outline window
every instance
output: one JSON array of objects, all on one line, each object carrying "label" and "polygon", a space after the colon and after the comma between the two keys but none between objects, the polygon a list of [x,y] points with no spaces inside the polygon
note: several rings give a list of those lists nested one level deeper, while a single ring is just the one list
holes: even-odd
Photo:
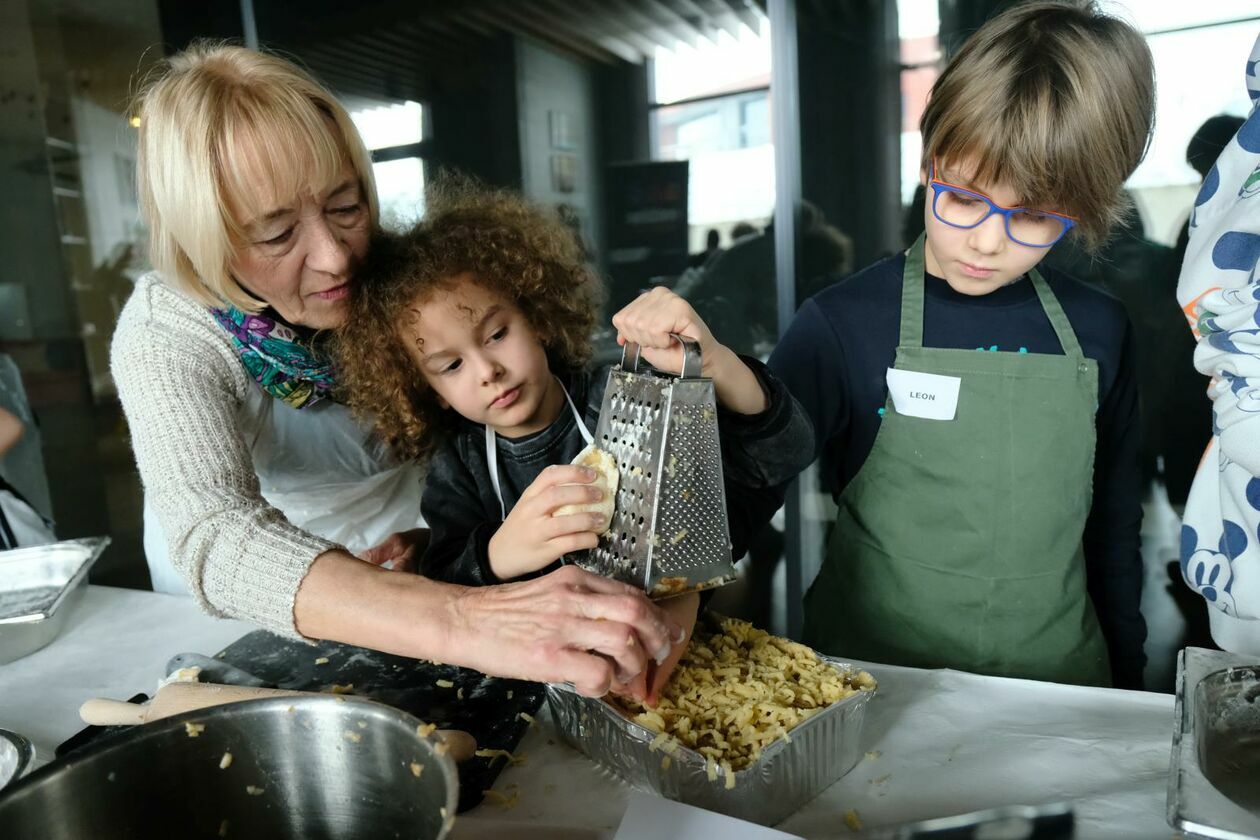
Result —
[{"label": "window", "polygon": [[707,231],[717,229],[725,243],[735,225],[744,221],[762,228],[772,215],[775,191],[773,149],[770,121],[770,24],[763,20],[757,31],[741,25],[738,38],[721,30],[709,41],[700,41],[695,47],[681,43],[672,50],[658,49],[652,65],[653,101],[651,118],[653,159],[689,161],[688,219],[691,252],[703,251]]},{"label": "window", "polygon": [[1245,117],[1251,109],[1243,77],[1244,65],[1254,44],[1260,15],[1241,15],[1243,4],[1219,0],[1202,0],[1193,4],[1149,4],[1129,1],[1125,4],[1109,3],[1107,9],[1133,22],[1147,37],[1155,67],[1156,91],[1155,133],[1144,160],[1125,185],[1138,204],[1146,238],[1167,245],[1174,244],[1199,188],[1200,176],[1186,161],[1187,146],[1199,127],[1211,117],[1221,114]]},{"label": "window", "polygon": [[939,18],[937,0],[899,0],[898,15],[900,44],[902,125],[901,130],[901,199],[903,206],[910,207],[920,180],[920,161],[922,149],[922,138],[919,126],[929,93],[941,70],[942,58],[939,42]]},{"label": "window", "polygon": [[373,158],[373,171],[377,186],[382,226],[390,230],[403,230],[418,221],[424,214],[424,194],[425,108],[414,100],[400,103],[360,107],[349,112]]}]

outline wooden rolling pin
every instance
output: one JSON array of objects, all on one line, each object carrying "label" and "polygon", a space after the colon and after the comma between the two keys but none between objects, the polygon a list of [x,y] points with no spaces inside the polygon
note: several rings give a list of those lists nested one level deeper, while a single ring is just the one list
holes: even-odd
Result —
[{"label": "wooden rolling pin", "polygon": [[[137,704],[105,698],[88,699],[80,708],[80,717],[86,724],[102,726],[131,725],[147,723],[194,710],[243,701],[277,697],[289,697],[330,696],[311,692],[193,682],[175,682],[160,687],[152,700],[145,704]],[[448,746],[451,757],[458,762],[471,757],[477,749],[476,740],[468,733],[461,730],[438,730],[433,733]]]}]

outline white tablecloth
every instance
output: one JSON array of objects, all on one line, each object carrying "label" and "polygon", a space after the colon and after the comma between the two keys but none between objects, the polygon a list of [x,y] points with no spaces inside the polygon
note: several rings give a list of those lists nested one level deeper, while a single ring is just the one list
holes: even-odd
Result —
[{"label": "white tablecloth", "polygon": [[[1073,802],[1080,838],[1161,838],[1173,836],[1163,817],[1174,700],[1168,695],[1076,687],[871,664],[865,666],[881,683],[869,707],[864,734],[866,756],[853,771],[778,828],[807,837],[857,837],[843,823],[843,813],[854,809],[866,828],[1017,803]],[[60,637],[46,649],[0,669],[0,725],[32,738],[43,762],[51,758],[53,748],[81,728],[76,709],[89,696],[126,698],[138,691],[152,692],[170,656],[188,650],[212,655],[253,628],[246,623],[208,619],[187,598],[91,586]],[[504,792],[519,791],[518,805],[508,811],[488,803],[457,821],[455,837],[611,838],[625,810],[628,787],[558,741],[543,714],[517,750],[527,761],[502,773],[495,787]]]}]

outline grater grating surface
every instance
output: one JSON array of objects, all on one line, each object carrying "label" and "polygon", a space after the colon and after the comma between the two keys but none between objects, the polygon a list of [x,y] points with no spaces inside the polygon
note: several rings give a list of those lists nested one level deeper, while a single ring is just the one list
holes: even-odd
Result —
[{"label": "grater grating surface", "polygon": [[717,422],[716,397],[712,381],[700,378],[701,360],[698,343],[675,335],[685,349],[682,377],[654,372],[639,372],[639,347],[627,344],[620,367],[610,370],[594,441],[617,461],[620,480],[612,523],[596,548],[588,552],[581,565],[597,573],[630,583],[659,598],[723,584],[734,579]]}]

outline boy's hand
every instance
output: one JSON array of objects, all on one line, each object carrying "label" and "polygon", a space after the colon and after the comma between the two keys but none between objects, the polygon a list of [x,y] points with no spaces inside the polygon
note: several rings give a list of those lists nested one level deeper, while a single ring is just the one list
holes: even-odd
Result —
[{"label": "boy's hand", "polygon": [[667,657],[660,663],[648,662],[648,669],[624,685],[613,685],[613,691],[630,697],[653,708],[660,702],[660,694],[689,645],[698,613],[700,602],[699,593],[694,592],[657,602],[667,615],[681,626],[685,634],[682,641],[673,644]]},{"label": "boy's hand", "polygon": [[500,580],[508,580],[545,568],[567,553],[596,547],[599,534],[609,525],[600,513],[586,513],[552,516],[557,509],[566,505],[599,502],[603,497],[603,490],[592,485],[597,473],[589,468],[570,465],[558,465],[546,468],[523,494],[489,542],[488,552],[491,569]]},{"label": "boy's hand", "polygon": [[675,334],[691,338],[699,344],[703,362],[702,375],[712,377],[711,360],[715,360],[719,350],[726,350],[716,340],[703,321],[687,301],[665,287],[656,287],[640,296],[612,317],[612,322],[618,333],[617,339],[620,346],[632,341],[640,345],[642,358],[659,370],[681,373],[683,361],[683,349],[670,335]]},{"label": "boy's hand", "polygon": [[642,358],[659,370],[681,373],[684,356],[683,348],[674,341],[670,334],[685,336],[699,343],[702,358],[701,375],[713,380],[718,401],[726,408],[738,413],[749,415],[759,414],[769,408],[766,396],[754,373],[728,348],[718,342],[689,303],[668,289],[658,287],[641,295],[613,317],[612,322],[618,333],[617,342],[623,346],[629,341],[640,345]]},{"label": "boy's hand", "polygon": [[359,553],[360,559],[386,569],[399,571],[414,572],[420,558],[424,553],[430,540],[431,532],[427,527],[392,534],[385,538],[380,544]]}]

